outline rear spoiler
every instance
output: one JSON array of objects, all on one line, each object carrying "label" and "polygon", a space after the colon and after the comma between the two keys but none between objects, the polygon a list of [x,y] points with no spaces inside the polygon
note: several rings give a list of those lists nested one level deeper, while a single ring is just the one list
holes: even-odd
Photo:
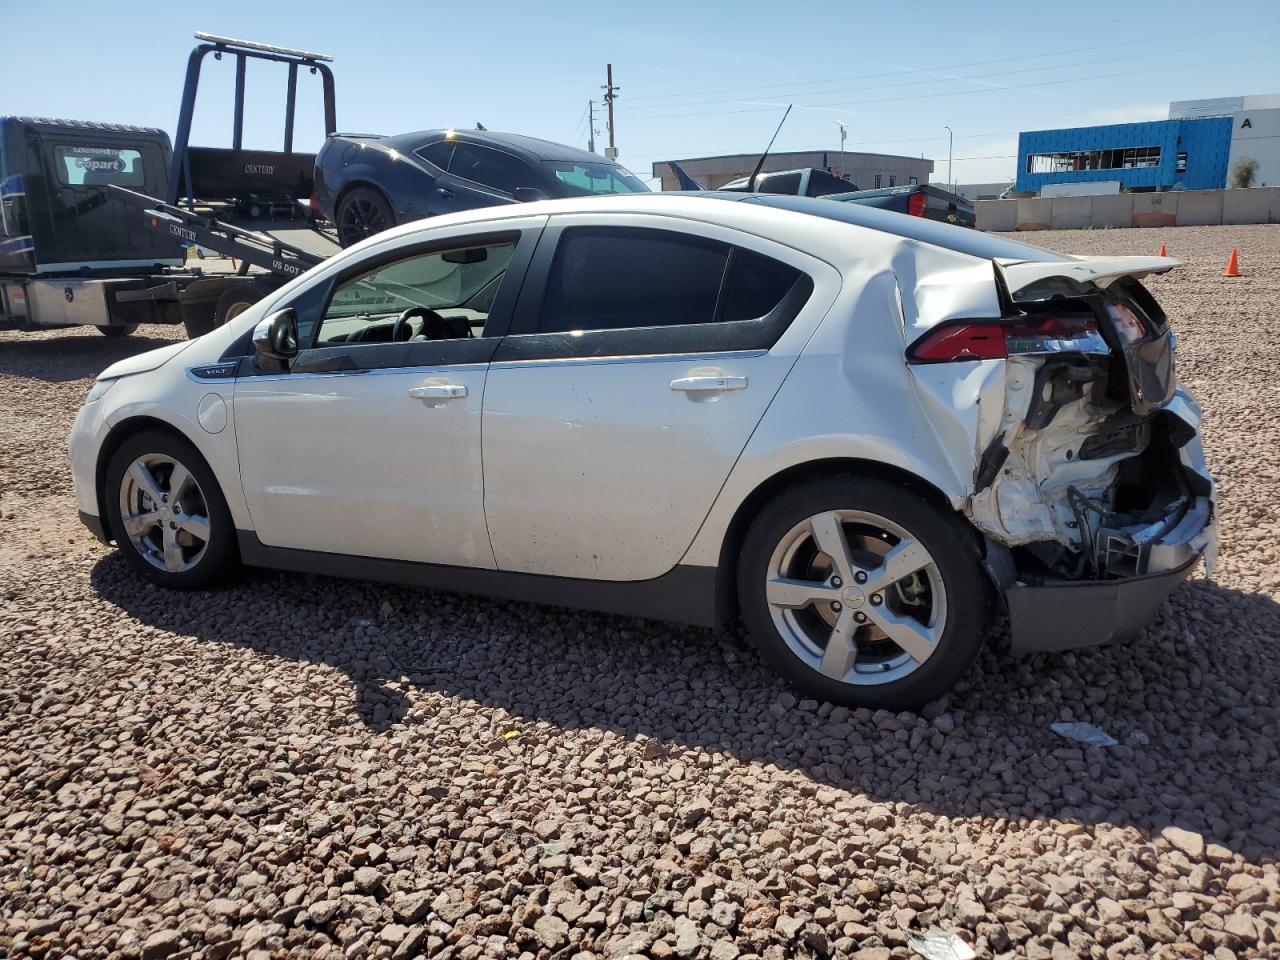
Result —
[{"label": "rear spoiler", "polygon": [[1131,256],[1127,257],[1075,257],[1060,261],[1020,261],[1001,258],[994,261],[1011,295],[1016,298],[1019,293],[1047,281],[1058,281],[1081,292],[1090,284],[1103,288],[1125,277],[1141,278],[1150,274],[1165,273],[1181,265],[1179,261],[1168,257]]}]

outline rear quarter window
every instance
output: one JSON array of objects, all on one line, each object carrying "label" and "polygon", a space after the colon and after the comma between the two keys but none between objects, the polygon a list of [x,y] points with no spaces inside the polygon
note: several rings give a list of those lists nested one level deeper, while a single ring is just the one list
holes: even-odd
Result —
[{"label": "rear quarter window", "polygon": [[57,177],[62,184],[72,186],[86,186],[112,184],[128,187],[145,186],[145,172],[142,154],[139,150],[120,147],[73,145],[57,145],[55,151]]}]

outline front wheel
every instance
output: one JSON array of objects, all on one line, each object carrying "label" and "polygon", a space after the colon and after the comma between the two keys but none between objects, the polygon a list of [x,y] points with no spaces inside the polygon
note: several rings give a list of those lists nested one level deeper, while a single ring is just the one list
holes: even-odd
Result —
[{"label": "front wheel", "polygon": [[138,329],[138,324],[132,324],[103,326],[97,327],[98,331],[103,335],[110,338],[119,338],[126,337],[134,333]]},{"label": "front wheel", "polygon": [[846,475],[809,482],[785,491],[765,506],[747,533],[738,570],[739,600],[745,622],[765,657],[787,680],[814,697],[838,704],[897,710],[915,708],[945,693],[963,676],[978,653],[986,627],[987,589],[974,536],[957,516],[950,515],[908,489],[876,479]]},{"label": "front wheel", "polygon": [[235,529],[226,502],[208,464],[189,441],[162,431],[145,431],[125,439],[108,464],[104,498],[108,526],[127,563],[138,573],[161,586],[182,589],[204,587],[225,573],[236,561]]}]

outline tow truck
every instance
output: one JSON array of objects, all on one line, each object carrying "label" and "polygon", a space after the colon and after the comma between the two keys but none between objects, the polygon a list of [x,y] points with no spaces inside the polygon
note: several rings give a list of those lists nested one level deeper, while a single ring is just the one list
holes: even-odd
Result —
[{"label": "tow truck", "polygon": [[[299,75],[304,71],[320,77],[326,137],[336,131],[334,81],[327,55],[197,32],[198,43],[189,56],[177,129],[172,144],[163,130],[114,124],[13,117],[0,118],[0,329],[38,330],[82,324],[94,326],[107,336],[126,336],[141,323],[183,323],[191,338],[207,332],[338,250],[337,239],[320,227],[310,206],[315,154],[293,149]],[[282,151],[251,150],[243,147],[247,61],[282,63],[288,70]],[[192,147],[190,139],[201,70],[209,57],[235,63],[233,131],[231,147]],[[221,253],[234,265],[231,271],[189,266],[191,249]]]}]

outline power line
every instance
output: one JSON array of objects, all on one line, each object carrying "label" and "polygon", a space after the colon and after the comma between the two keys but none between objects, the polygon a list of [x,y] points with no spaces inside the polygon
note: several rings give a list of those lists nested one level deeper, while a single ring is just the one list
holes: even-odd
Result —
[{"label": "power line", "polygon": [[804,81],[698,91],[634,97],[629,98],[630,102],[675,99],[690,96],[700,96],[721,93],[743,92],[776,89],[781,90],[818,84],[834,83],[865,79],[877,79],[889,76],[989,65],[993,63],[1012,62],[1080,52],[1121,47],[1131,47],[1137,42],[1162,42],[1187,36],[1202,37],[1236,33],[1232,31],[1192,31],[1151,38],[1141,41],[1128,40],[1107,44],[1094,44],[1014,57],[1005,57],[928,67],[913,67],[890,71]]},{"label": "power line", "polygon": [[[1114,57],[1102,58],[1048,66],[1037,66],[1008,71],[1004,70],[962,77],[935,78],[905,82],[895,82],[864,87],[846,88],[840,91],[820,91],[824,93],[840,93],[844,94],[866,90],[874,90],[944,83],[976,82],[991,77],[1004,77],[1016,74],[1040,72],[1049,70],[1070,69],[1102,63],[1114,63]],[[1208,47],[1201,45],[1175,50],[1136,55],[1132,59],[1155,56],[1167,57],[1174,54],[1194,52],[1226,46],[1235,46],[1235,43],[1223,43]],[[680,106],[694,106],[738,102],[742,101],[731,98],[726,100],[691,101]],[[803,106],[848,106],[840,101],[820,100],[799,104]],[[649,119],[673,115],[628,113],[629,119]],[[1002,84],[998,89],[1016,88]],[[760,109],[777,109],[772,107]]]},{"label": "power line", "polygon": [[[986,88],[976,90],[946,91],[935,93],[852,101],[829,106],[852,107],[873,104],[908,101],[977,94],[989,94],[1057,85],[1118,78],[1168,70],[1168,64],[1157,67],[1106,74],[1092,74],[1088,76]],[[777,105],[736,110],[702,111],[661,115],[631,116],[632,120],[711,116],[776,111]],[[1181,68],[1222,66],[1225,61],[1204,61],[1197,63],[1181,63]],[[1233,65],[1259,59],[1271,59],[1267,54],[1247,58],[1232,57],[1229,63]],[[806,106],[820,106],[826,104],[810,104]]]}]

